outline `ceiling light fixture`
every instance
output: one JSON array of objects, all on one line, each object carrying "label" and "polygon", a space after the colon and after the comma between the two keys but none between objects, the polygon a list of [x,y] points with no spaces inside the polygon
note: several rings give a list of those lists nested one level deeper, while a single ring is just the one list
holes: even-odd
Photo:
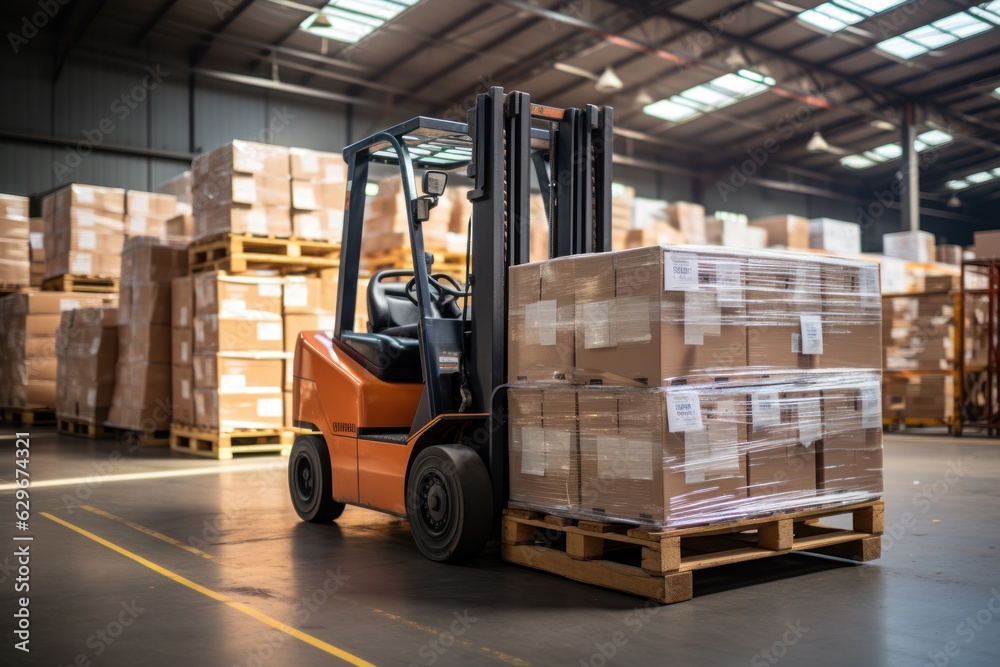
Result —
[{"label": "ceiling light fixture", "polygon": [[624,83],[614,71],[612,67],[608,66],[604,70],[596,82],[595,87],[596,91],[608,93],[623,90]]},{"label": "ceiling light fixture", "polygon": [[647,89],[643,87],[638,92],[636,96],[635,101],[636,105],[642,107],[654,103],[655,99],[651,96]]},{"label": "ceiling light fixture", "polygon": [[322,12],[318,12],[313,18],[311,22],[307,24],[305,29],[310,30],[318,28],[332,28],[332,24],[327,16]]},{"label": "ceiling light fixture", "polygon": [[953,193],[949,199],[947,205],[952,208],[956,208],[961,207],[962,203],[957,194]]},{"label": "ceiling light fixture", "polygon": [[894,131],[897,129],[896,125],[891,122],[884,120],[878,119],[870,122],[869,126],[873,128],[885,131]]},{"label": "ceiling light fixture", "polygon": [[830,146],[820,131],[815,131],[806,145],[806,149],[810,152],[830,152]]}]

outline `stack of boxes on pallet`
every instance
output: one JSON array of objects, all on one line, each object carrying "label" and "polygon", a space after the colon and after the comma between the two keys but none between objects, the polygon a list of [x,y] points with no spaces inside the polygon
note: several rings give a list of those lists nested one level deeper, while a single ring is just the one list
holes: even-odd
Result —
[{"label": "stack of boxes on pallet", "polygon": [[299,238],[339,242],[342,237],[344,211],[346,199],[346,169],[341,154],[320,152],[299,148],[290,148],[290,158],[292,234]]},{"label": "stack of boxes on pallet", "polygon": [[533,509],[670,527],[734,518],[840,500],[858,500],[881,494],[881,314],[877,266],[872,263],[774,252],[673,245],[566,258],[511,268],[509,340],[510,499]]},{"label": "stack of boxes on pallet", "polygon": [[58,292],[34,292],[22,294],[13,294],[0,299],[0,339],[5,352],[0,358],[0,407],[16,410],[55,410],[57,395],[57,351],[56,341],[62,312],[83,308],[94,308],[117,303],[117,296]]},{"label": "stack of boxes on pallet", "polygon": [[143,236],[162,237],[170,235],[171,231],[168,227],[168,221],[175,217],[177,213],[177,200],[175,195],[128,190],[125,195],[125,232],[127,237]]},{"label": "stack of boxes on pallet", "polygon": [[28,216],[28,199],[24,197],[0,194],[0,291],[16,291],[29,285],[31,281],[30,228]]},{"label": "stack of boxes on pallet", "polygon": [[42,200],[46,265],[45,276],[47,280],[67,275],[74,276],[116,279],[120,276],[121,254],[125,236],[125,191],[121,189],[73,184],[46,196]]},{"label": "stack of boxes on pallet", "polygon": [[101,426],[107,421],[115,384],[118,337],[118,310],[115,306],[67,310],[62,312],[56,342],[57,370],[56,397],[56,411],[58,419],[86,425]]},{"label": "stack of boxes on pallet", "polygon": [[44,281],[46,269],[46,258],[44,238],[45,226],[44,218],[37,218],[31,217],[29,221],[29,245],[30,267],[30,286],[36,288],[41,288]]},{"label": "stack of boxes on pallet", "polygon": [[121,256],[122,277],[118,323],[118,354],[115,389],[108,419],[109,425],[120,429],[139,432],[145,435],[168,430],[171,418],[171,279],[187,272],[187,249],[183,243],[148,237],[136,237],[127,241]]}]

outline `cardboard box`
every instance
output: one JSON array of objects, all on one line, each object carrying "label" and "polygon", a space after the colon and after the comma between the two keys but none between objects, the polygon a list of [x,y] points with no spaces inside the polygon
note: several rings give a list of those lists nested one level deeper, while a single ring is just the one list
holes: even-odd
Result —
[{"label": "cardboard box", "polygon": [[667,223],[682,233],[687,243],[699,245],[707,244],[705,211],[703,205],[686,202],[675,202],[666,207]]},{"label": "cardboard box", "polygon": [[192,178],[194,186],[210,172],[215,170],[250,174],[265,174],[273,176],[283,176],[287,179],[290,175],[290,151],[286,147],[247,141],[235,140],[207,153],[197,156],[192,164]]},{"label": "cardboard box", "polygon": [[233,203],[215,206],[195,211],[194,236],[199,237],[220,233],[250,234],[264,236],[271,235],[279,237],[287,237],[291,235],[291,219],[288,206],[278,206],[264,207]]},{"label": "cardboard box", "polygon": [[120,286],[119,317],[121,324],[152,324],[171,325],[171,309],[172,299],[170,283],[142,282],[136,282],[130,281]]},{"label": "cardboard box", "polygon": [[579,458],[576,421],[576,392],[567,390],[539,391],[535,390],[511,389],[508,394],[509,416],[510,497],[512,501],[549,510],[574,510],[579,508]]},{"label": "cardboard box", "polygon": [[125,192],[125,214],[132,216],[152,216],[158,218],[168,218],[176,215],[177,197],[171,194],[153,193],[132,190]]},{"label": "cardboard box", "polygon": [[310,181],[292,179],[291,184],[291,208],[300,211],[339,210],[341,218],[346,207],[346,200],[347,196],[346,183],[342,181],[336,182]]},{"label": "cardboard box", "polygon": [[141,237],[127,240],[121,258],[121,274],[125,280],[138,282],[161,283],[169,284],[174,277],[186,275],[188,266],[188,255],[186,243],[181,241],[146,238]]},{"label": "cardboard box", "polygon": [[15,195],[0,194],[0,217],[11,219],[27,219],[29,214],[29,198]]},{"label": "cardboard box", "polygon": [[817,486],[822,494],[841,491],[880,494],[882,490],[882,421],[881,390],[877,381],[859,382],[857,386],[823,390],[823,412],[824,434],[818,454],[817,477]]},{"label": "cardboard box", "polygon": [[163,431],[169,429],[172,410],[172,369],[170,363],[151,363],[146,360],[127,361],[120,358],[117,365],[115,390],[108,416],[108,424],[119,428],[148,431]]},{"label": "cardboard box", "polygon": [[860,224],[825,218],[810,219],[810,248],[825,250],[835,253],[848,254],[861,254],[861,235]]},{"label": "cardboard box", "polygon": [[189,328],[193,326],[193,317],[195,313],[194,305],[193,276],[182,276],[171,279],[171,297],[172,301],[171,312],[171,324],[175,327]]},{"label": "cardboard box", "polygon": [[923,231],[905,231],[883,235],[883,253],[887,256],[917,262],[927,263],[936,261],[935,240],[934,234]]},{"label": "cardboard box", "polygon": [[190,365],[193,363],[194,349],[194,332],[192,327],[171,327],[171,362],[174,364]]},{"label": "cardboard box", "polygon": [[125,193],[124,189],[77,184],[73,184],[62,188],[53,194],[54,210],[65,209],[72,207],[123,214],[125,210]]},{"label": "cardboard box", "polygon": [[746,498],[746,415],[742,395],[700,394],[693,389],[660,391],[620,388],[616,389],[587,389],[579,391],[581,470],[581,509],[585,513],[665,527],[710,522],[738,510]]},{"label": "cardboard box", "polygon": [[336,312],[337,284],[335,280],[298,276],[289,276],[284,279],[282,305],[284,314],[329,314]]},{"label": "cardboard box", "polygon": [[810,229],[809,220],[801,216],[789,215],[783,215],[754,219],[749,222],[750,226],[767,230],[768,245],[798,250],[805,250],[810,248]]},{"label": "cardboard box", "polygon": [[569,381],[574,378],[575,358],[575,295],[571,288],[575,283],[575,264],[571,257],[538,263],[512,266],[509,270],[508,357],[508,381],[516,382],[554,380]]},{"label": "cardboard box", "polygon": [[284,333],[281,316],[261,311],[250,311],[241,318],[228,318],[217,315],[197,315],[194,320],[195,353],[220,351],[225,352],[254,352],[261,351],[280,352],[284,350],[283,337]]},{"label": "cardboard box", "polygon": [[161,217],[154,217],[150,215],[126,215],[124,224],[125,234],[130,237],[135,236],[145,236],[160,237],[168,235],[167,222],[167,218]]},{"label": "cardboard box", "polygon": [[215,388],[222,392],[243,391],[252,389],[282,387],[284,383],[283,372],[283,360],[279,358],[260,358],[238,357],[212,353],[200,353],[195,355],[193,362],[195,388]]},{"label": "cardboard box", "polygon": [[[97,307],[117,304],[117,295],[108,295],[73,292],[47,291],[8,295],[2,299],[6,307],[10,309],[8,313],[12,315],[23,314],[58,314],[66,310]],[[50,329],[50,334],[54,334],[58,325]]]},{"label": "cardboard box", "polygon": [[712,217],[705,220],[706,240],[708,244],[732,247],[745,247],[748,225],[745,219],[719,219]]},{"label": "cardboard box", "polygon": [[193,395],[194,391],[193,378],[193,370],[191,365],[173,364],[171,369],[172,375],[172,416],[173,422],[190,426],[195,426],[194,404]]},{"label": "cardboard box", "polygon": [[745,261],[737,254],[717,254],[677,246],[665,248],[655,247],[571,258],[576,272],[572,280],[560,281],[561,289],[575,296],[575,381],[580,384],[659,386],[665,379],[705,373],[712,369],[746,367],[746,311],[744,285]]},{"label": "cardboard box", "polygon": [[170,364],[172,347],[171,336],[171,327],[167,324],[147,324],[134,323],[118,327],[119,336],[118,338],[119,360],[130,362],[139,362],[145,360],[151,363]]},{"label": "cardboard box", "polygon": [[749,498],[766,498],[768,503],[803,503],[816,494],[816,451],[823,434],[821,395],[819,391],[786,391],[787,385],[755,388],[747,397],[746,403],[749,413],[749,443],[747,451],[747,493]]},{"label": "cardboard box", "polygon": [[280,278],[239,276],[228,275],[224,272],[207,272],[197,274],[193,278],[195,313],[199,315],[219,314],[223,317],[238,318],[251,311],[271,314],[280,316],[282,312],[284,279]]},{"label": "cardboard box", "polygon": [[194,231],[195,227],[193,214],[180,214],[170,218],[166,222],[166,235],[180,237],[190,237],[194,236]]},{"label": "cardboard box", "polygon": [[225,393],[213,389],[195,388],[193,392],[196,426],[229,431],[239,428],[282,428],[284,421],[284,397],[281,389]]},{"label": "cardboard box", "polygon": [[290,148],[290,158],[291,178],[296,179],[318,181],[346,182],[346,165],[341,154],[337,153],[323,152],[300,148]]},{"label": "cardboard box", "polygon": [[300,238],[325,241],[338,243],[342,242],[343,234],[344,211],[336,209],[317,211],[292,211],[292,225],[293,235]]},{"label": "cardboard box", "polygon": [[284,331],[284,348],[286,352],[294,352],[299,332],[304,331],[313,331],[322,330],[331,331],[335,329],[335,313],[327,314],[288,314],[283,317]]}]

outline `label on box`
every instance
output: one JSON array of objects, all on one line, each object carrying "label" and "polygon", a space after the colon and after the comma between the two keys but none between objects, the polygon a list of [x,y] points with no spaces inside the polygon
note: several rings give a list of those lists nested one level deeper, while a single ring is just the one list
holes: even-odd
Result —
[{"label": "label on box", "polygon": [[543,427],[525,426],[521,428],[521,474],[542,476],[545,472],[545,435]]},{"label": "label on box", "polygon": [[239,315],[245,313],[247,310],[247,305],[245,300],[241,299],[223,299],[220,304],[220,314],[231,315]]},{"label": "label on box", "polygon": [[308,209],[313,209],[317,207],[314,189],[311,185],[298,185],[293,188],[293,195],[295,208]]},{"label": "label on box", "polygon": [[253,204],[257,202],[256,185],[253,178],[241,177],[233,177],[233,201],[248,204]]},{"label": "label on box", "polygon": [[631,298],[621,298],[614,301],[615,308],[616,338],[617,344],[638,344],[649,343],[652,337],[651,330],[650,301],[649,297],[635,297]]},{"label": "label on box", "polygon": [[59,300],[60,312],[79,309],[81,307],[79,299],[63,298]]},{"label": "label on box", "polygon": [[183,363],[188,363],[190,359],[189,350],[189,345],[188,341],[180,341],[180,361]]},{"label": "label on box", "polygon": [[[284,293],[284,307],[307,307],[309,299],[309,292],[307,284],[303,283],[293,283],[285,286]],[[265,286],[261,285],[262,289]]]},{"label": "label on box", "polygon": [[95,223],[95,215],[93,210],[87,209],[79,209],[74,211],[75,215],[74,221],[77,227],[93,227]]},{"label": "label on box", "polygon": [[677,433],[682,432],[701,431],[703,427],[699,395],[695,392],[670,392],[667,396],[668,426],[669,432]]},{"label": "label on box", "polygon": [[296,222],[298,226],[297,233],[304,238],[316,239],[321,236],[321,224],[317,215],[296,215]]},{"label": "label on box", "polygon": [[258,285],[258,295],[262,297],[282,297],[282,285],[279,283],[262,283]]},{"label": "label on box", "polygon": [[282,341],[282,322],[259,322],[257,325],[257,339],[260,341]]},{"label": "label on box", "polygon": [[190,400],[190,381],[186,378],[180,380],[181,394],[182,399],[186,400]]},{"label": "label on box", "polygon": [[[799,433],[799,442],[806,447],[819,440],[823,437],[822,421],[818,413],[810,412],[804,413],[800,410],[798,431]],[[881,414],[880,417],[880,423],[881,425]]]},{"label": "label on box", "polygon": [[257,408],[256,413],[258,417],[281,417],[283,414],[283,398],[257,398]]},{"label": "label on box", "polygon": [[325,166],[324,176],[324,180],[332,182],[343,182],[344,178],[344,169],[341,165],[335,164],[329,164]]},{"label": "label on box", "polygon": [[81,204],[93,204],[95,200],[94,191],[84,186],[85,187],[75,188],[76,201]]},{"label": "label on box", "polygon": [[88,275],[92,273],[92,257],[90,254],[76,253],[72,254],[73,259],[70,268],[70,273],[78,275]]},{"label": "label on box", "polygon": [[145,235],[147,232],[147,221],[146,217],[140,216],[129,216],[129,234],[134,235]]},{"label": "label on box", "polygon": [[98,354],[100,347],[101,340],[100,336],[94,336],[90,348],[90,354],[94,355]]},{"label": "label on box", "polygon": [[822,320],[820,315],[800,315],[801,331],[801,354],[823,354],[823,341]]},{"label": "label on box", "polygon": [[568,470],[570,453],[571,435],[569,431],[565,429],[555,428],[544,428],[544,444],[545,470]]},{"label": "label on box", "polygon": [[44,232],[29,232],[29,238],[30,248],[33,250],[42,250],[44,247]]},{"label": "label on box", "polygon": [[684,437],[684,462],[683,467],[685,475],[685,484],[697,484],[704,483],[707,465],[711,455],[707,431],[701,430],[688,433]]},{"label": "label on box", "polygon": [[692,325],[685,322],[684,329],[684,345],[704,345],[704,333],[700,326],[701,325]]},{"label": "label on box", "polygon": [[862,267],[860,270],[860,292],[864,295],[880,295],[879,274],[878,267]]},{"label": "label on box", "polygon": [[801,338],[800,334],[796,333],[791,333],[791,353],[801,354],[802,351],[801,346]]},{"label": "label on box", "polygon": [[132,192],[128,198],[129,213],[147,213],[149,210],[147,197],[143,194],[136,193]]},{"label": "label on box", "polygon": [[268,226],[266,212],[259,210],[246,211],[246,221],[247,231],[254,234],[266,235],[268,232]]},{"label": "label on box", "polygon": [[697,291],[699,285],[698,256],[694,254],[664,251],[664,290],[673,291]]},{"label": "label on box", "polygon": [[188,310],[187,306],[180,306],[178,312],[179,316],[179,320],[177,326],[183,327],[188,326],[189,319],[188,318]]},{"label": "label on box", "polygon": [[628,463],[628,475],[630,479],[645,480],[653,480],[653,470],[652,441],[643,440],[625,439],[624,443],[627,449]]},{"label": "label on box", "polygon": [[247,379],[245,374],[224,374],[220,376],[219,385],[220,390],[244,389],[247,385]]},{"label": "label on box", "polygon": [[303,172],[314,173],[319,171],[319,161],[317,156],[312,153],[304,152],[299,154],[301,167]]},{"label": "label on box", "polygon": [[862,414],[862,429],[878,428],[882,428],[882,420],[881,397],[878,384],[863,384],[860,389],[860,393]]},{"label": "label on box", "polygon": [[722,312],[715,296],[709,293],[701,292],[685,292],[684,318],[685,330],[691,325],[693,333],[697,331],[705,335],[721,335]]},{"label": "label on box", "polygon": [[557,342],[557,302],[553,300],[546,300],[525,305],[525,313],[528,344],[536,343],[545,346],[554,346]]},{"label": "label on box", "polygon": [[88,407],[92,408],[96,406],[96,399],[97,387],[89,387],[87,391],[87,395],[86,402]]},{"label": "label on box", "polygon": [[329,315],[324,316],[319,316],[317,319],[317,325],[320,330],[335,330],[335,323],[336,319],[335,316]]},{"label": "label on box", "polygon": [[780,406],[778,392],[758,392],[752,395],[751,405],[753,424],[754,428],[759,428],[779,425],[781,420],[780,417]]},{"label": "label on box", "polygon": [[96,233],[92,231],[78,231],[77,236],[77,245],[80,250],[96,250]]},{"label": "label on box", "polygon": [[717,284],[716,285],[718,305],[722,307],[740,307],[743,301],[742,292],[742,276],[740,264],[734,261],[718,261],[716,265]]},{"label": "label on box", "polygon": [[616,343],[615,336],[615,328],[612,321],[614,309],[614,304],[610,300],[583,304],[582,314],[584,322],[584,345],[586,349],[590,349],[614,347]]}]

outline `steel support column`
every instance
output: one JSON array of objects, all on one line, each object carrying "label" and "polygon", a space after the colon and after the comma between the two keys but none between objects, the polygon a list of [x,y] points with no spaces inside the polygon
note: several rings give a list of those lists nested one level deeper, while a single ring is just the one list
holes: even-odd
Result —
[{"label": "steel support column", "polygon": [[903,121],[901,129],[902,162],[901,169],[902,185],[900,193],[901,217],[901,227],[905,230],[916,231],[920,230],[919,213],[920,206],[919,201],[920,184],[919,179],[919,155],[916,150],[914,144],[917,132],[914,123],[914,111],[912,105],[907,105],[903,110]]}]

